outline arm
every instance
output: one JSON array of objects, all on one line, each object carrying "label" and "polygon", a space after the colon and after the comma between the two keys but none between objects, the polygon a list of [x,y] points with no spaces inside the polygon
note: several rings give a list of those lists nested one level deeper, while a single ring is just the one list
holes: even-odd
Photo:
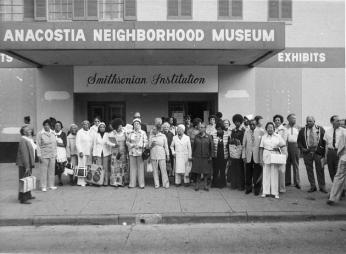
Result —
[{"label": "arm", "polygon": [[247,137],[245,132],[243,139],[242,154],[242,159],[245,160],[246,160],[246,153],[247,141]]},{"label": "arm", "polygon": [[42,146],[41,139],[41,133],[40,131],[37,135],[37,141],[36,139],[37,145],[37,155],[40,159],[41,155],[41,144]]},{"label": "arm", "polygon": [[144,145],[143,143],[144,148],[147,148],[148,146],[148,138],[146,133],[144,131],[143,137],[143,141]]},{"label": "arm", "polygon": [[169,153],[168,142],[166,136],[164,136],[164,147],[167,160],[169,159]]},{"label": "arm", "polygon": [[188,137],[187,147],[188,149],[188,158],[191,159],[192,159],[192,152],[190,138]]},{"label": "arm", "polygon": [[214,145],[213,138],[210,134],[209,139],[209,159],[211,160],[213,156],[214,152]]},{"label": "arm", "polygon": [[66,155],[68,159],[71,158],[71,146],[70,139],[67,139],[66,150]]},{"label": "arm", "polygon": [[172,142],[170,146],[171,151],[173,156],[175,155],[175,139],[173,136]]},{"label": "arm", "polygon": [[28,149],[26,141],[22,140],[21,141],[19,144],[19,148],[21,156],[21,160],[22,164],[25,168],[26,169],[30,168],[30,158],[29,149]]}]

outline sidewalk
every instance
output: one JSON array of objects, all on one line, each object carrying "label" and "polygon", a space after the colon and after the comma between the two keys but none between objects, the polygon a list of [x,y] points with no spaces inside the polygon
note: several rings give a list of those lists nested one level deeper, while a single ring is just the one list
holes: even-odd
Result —
[{"label": "sidewalk", "polygon": [[[320,192],[307,193],[309,187],[304,166],[301,162],[302,191],[288,186],[286,194],[281,194],[279,199],[257,197],[252,194],[246,195],[242,192],[228,189],[212,189],[208,192],[201,190],[197,193],[192,187],[188,188],[172,186],[168,189],[153,189],[152,177],[148,176],[148,184],[144,190],[123,188],[89,186],[85,187],[73,186],[66,184],[54,191],[43,192],[39,191],[32,192],[36,198],[31,205],[22,205],[17,200],[17,180],[18,168],[13,164],[0,164],[0,225],[7,225],[84,224],[116,224],[149,223],[199,223],[222,222],[247,222],[280,221],[329,220],[346,220],[346,200],[341,201],[338,205],[331,207],[326,205],[327,195]],[[325,172],[328,191],[331,186],[328,172],[326,168]],[[34,175],[38,176],[38,167],[34,171]]]}]

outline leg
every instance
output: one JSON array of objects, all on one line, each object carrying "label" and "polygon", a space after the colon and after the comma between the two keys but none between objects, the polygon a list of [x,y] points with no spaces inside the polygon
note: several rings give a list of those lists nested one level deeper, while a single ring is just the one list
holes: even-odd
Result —
[{"label": "leg", "polygon": [[251,163],[246,163],[245,170],[245,184],[246,194],[250,193],[252,190],[252,184],[254,165],[253,161],[249,162]]},{"label": "leg", "polygon": [[136,157],[130,155],[129,158],[130,156],[130,180],[129,187],[132,188],[136,187],[137,183],[137,166]]},{"label": "leg", "polygon": [[240,185],[239,190],[243,191],[245,188],[245,173],[244,164],[242,159],[238,159],[238,163],[239,175],[239,183]]},{"label": "leg", "polygon": [[222,188],[226,186],[226,178],[225,173],[227,160],[225,159],[224,159],[222,164],[220,168],[220,184],[219,182],[220,186],[218,187]]},{"label": "leg", "polygon": [[300,186],[300,182],[299,169],[299,150],[297,147],[294,151],[294,153],[292,159],[293,171],[294,183],[296,186]]},{"label": "leg", "polygon": [[145,187],[144,172],[144,162],[141,156],[137,156],[136,159],[137,159],[138,171],[138,183],[140,188],[144,188]]},{"label": "leg", "polygon": [[282,165],[278,166],[271,164],[270,175],[270,179],[271,179],[270,183],[271,187],[271,194],[277,197],[279,194],[279,171],[281,166],[282,168]]},{"label": "leg", "polygon": [[158,172],[158,160],[151,160],[151,162],[153,170],[153,175],[155,188],[159,188],[160,186]]},{"label": "leg", "polygon": [[321,156],[317,154],[314,154],[314,158],[316,170],[317,177],[318,183],[320,190],[325,191],[325,182],[324,169],[321,162]]},{"label": "leg", "polygon": [[315,179],[313,169],[313,156],[310,152],[303,155],[305,165],[308,177],[309,182],[311,186],[311,189],[315,189],[316,187]]},{"label": "leg", "polygon": [[204,174],[204,190],[209,191],[208,180],[209,179],[208,174]]},{"label": "leg", "polygon": [[105,156],[107,157],[103,157],[103,161],[102,163],[104,171],[104,185],[109,185],[110,173],[110,156]]},{"label": "leg", "polygon": [[292,145],[294,144],[288,143],[287,156],[286,166],[285,179],[285,185],[291,185],[291,164],[292,166],[293,162]]},{"label": "leg", "polygon": [[346,177],[346,161],[340,161],[339,163],[338,170],[335,176],[330,194],[329,200],[332,201],[339,201],[343,190],[344,184]]},{"label": "leg", "polygon": [[180,185],[181,183],[181,177],[182,175],[178,173],[175,173],[175,183],[176,185]]},{"label": "leg", "polygon": [[338,166],[338,161],[337,152],[333,150],[329,150],[327,154],[327,163],[330,176],[330,177],[333,183],[334,177],[335,176]]},{"label": "leg", "polygon": [[48,172],[48,183],[47,183],[49,188],[55,186],[54,182],[55,178],[55,158],[51,158],[49,159]]},{"label": "leg", "polygon": [[216,187],[217,186],[218,170],[217,159],[215,158],[213,158],[213,176],[212,183],[212,187]]},{"label": "leg", "polygon": [[161,172],[162,184],[164,188],[169,188],[169,181],[167,172],[166,167],[166,160],[160,160],[158,161],[160,168]]},{"label": "leg", "polygon": [[42,189],[43,189],[47,188],[47,184],[48,172],[49,159],[45,158],[42,158],[41,160],[42,162],[40,164],[40,184]]},{"label": "leg", "polygon": [[195,187],[195,191],[198,191],[199,189],[200,182],[201,178],[201,174],[196,174],[196,180]]},{"label": "leg", "polygon": [[190,179],[189,174],[184,174],[183,176],[184,180],[184,184],[188,184],[187,185],[190,183]]},{"label": "leg", "polygon": [[253,177],[254,191],[255,195],[259,195],[261,187],[261,182],[260,178],[262,174],[262,168],[260,164],[256,163],[254,163],[253,173]]},{"label": "leg", "polygon": [[269,195],[270,193],[270,164],[264,164],[263,169],[262,186],[263,184],[263,195]]}]

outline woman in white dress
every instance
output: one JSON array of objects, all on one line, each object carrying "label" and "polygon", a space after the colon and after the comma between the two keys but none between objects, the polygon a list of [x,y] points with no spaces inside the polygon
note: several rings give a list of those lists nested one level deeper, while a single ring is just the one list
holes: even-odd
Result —
[{"label": "woman in white dress", "polygon": [[267,133],[263,135],[261,140],[260,147],[260,160],[263,166],[263,192],[262,197],[266,197],[268,195],[274,195],[278,200],[279,196],[279,191],[278,186],[279,182],[279,178],[278,176],[281,164],[276,164],[270,163],[270,153],[279,153],[280,149],[286,146],[284,141],[280,135],[274,132],[274,123],[268,122],[265,128]]},{"label": "woman in white dress", "polygon": [[184,134],[185,130],[185,125],[178,125],[177,130],[178,135],[174,136],[170,147],[171,147],[172,154],[175,159],[174,165],[175,169],[175,183],[177,187],[181,186],[181,179],[183,176],[185,186],[188,186],[190,182],[189,178],[189,174],[191,169],[192,153],[190,138]]}]

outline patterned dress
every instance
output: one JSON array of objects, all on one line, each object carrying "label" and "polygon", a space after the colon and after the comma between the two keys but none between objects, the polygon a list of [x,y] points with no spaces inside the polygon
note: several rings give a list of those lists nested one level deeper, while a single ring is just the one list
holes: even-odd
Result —
[{"label": "patterned dress", "polygon": [[115,143],[119,146],[117,147],[113,147],[112,149],[111,160],[111,168],[110,185],[117,186],[123,186],[129,183],[128,160],[128,155],[126,145],[126,136],[125,131],[121,131],[120,133],[113,131],[113,132],[109,134],[109,138],[110,142]]}]

